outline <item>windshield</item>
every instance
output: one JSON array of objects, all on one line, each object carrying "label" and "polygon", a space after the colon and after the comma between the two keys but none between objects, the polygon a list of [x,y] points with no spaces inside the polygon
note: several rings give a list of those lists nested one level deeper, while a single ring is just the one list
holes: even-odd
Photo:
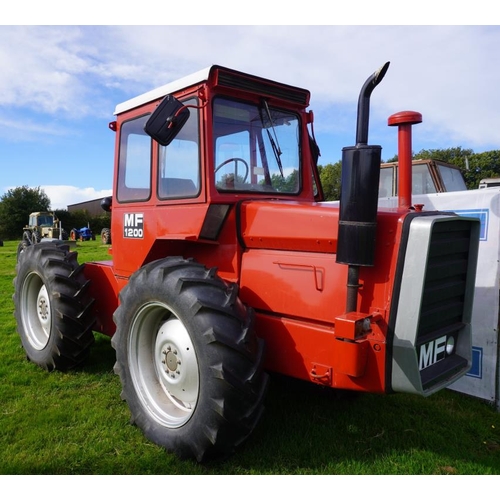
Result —
[{"label": "windshield", "polygon": [[300,130],[298,116],[290,112],[270,107],[264,100],[261,106],[219,98],[214,101],[214,116],[213,120],[214,142],[215,180],[218,191],[256,191],[295,194],[299,192],[299,173],[300,165],[299,144]]},{"label": "windshield", "polygon": [[458,168],[454,168],[444,165],[437,163],[438,168],[443,182],[445,187],[445,191],[449,192],[456,191],[463,191],[467,189],[462,174]]},{"label": "windshield", "polygon": [[38,216],[38,224],[39,226],[48,227],[53,225],[53,216],[49,215],[42,215]]}]

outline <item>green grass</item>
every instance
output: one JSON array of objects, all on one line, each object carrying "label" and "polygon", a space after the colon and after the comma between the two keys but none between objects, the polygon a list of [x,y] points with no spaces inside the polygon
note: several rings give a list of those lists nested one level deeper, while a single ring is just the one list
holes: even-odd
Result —
[{"label": "green grass", "polygon": [[[145,439],[139,429],[129,424],[128,407],[120,400],[120,381],[113,372],[114,352],[107,337],[98,334],[89,362],[79,370],[67,373],[47,373],[26,360],[16,331],[12,299],[17,242],[5,242],[0,254],[0,475],[33,474],[107,474],[259,475],[378,474],[419,475],[500,475],[500,413],[484,402],[462,394],[446,390],[427,398],[405,395],[384,396],[367,394],[354,394],[348,397],[337,397],[332,391],[308,384],[273,376],[267,400],[265,417],[250,439],[236,455],[224,461],[200,465],[190,461],[181,461]],[[107,249],[98,242],[82,242],[77,244],[80,261],[108,259]]]}]

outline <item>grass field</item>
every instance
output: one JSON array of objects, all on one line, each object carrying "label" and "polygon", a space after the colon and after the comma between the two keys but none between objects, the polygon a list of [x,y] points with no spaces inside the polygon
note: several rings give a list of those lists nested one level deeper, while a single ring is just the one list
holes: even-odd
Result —
[{"label": "grass field", "polygon": [[[491,406],[477,399],[446,390],[427,398],[404,395],[383,396],[366,394],[338,397],[331,390],[273,376],[267,400],[265,417],[251,438],[237,454],[227,460],[203,465],[180,460],[145,439],[139,429],[129,424],[129,410],[120,398],[120,382],[113,369],[115,355],[108,338],[98,334],[89,362],[79,370],[67,373],[47,373],[26,360],[16,331],[12,300],[17,242],[5,242],[0,251],[0,474],[128,475],[169,474],[196,475],[410,475],[500,475],[500,414]],[[89,241],[76,244],[80,262],[107,258],[107,249],[98,242]]]}]

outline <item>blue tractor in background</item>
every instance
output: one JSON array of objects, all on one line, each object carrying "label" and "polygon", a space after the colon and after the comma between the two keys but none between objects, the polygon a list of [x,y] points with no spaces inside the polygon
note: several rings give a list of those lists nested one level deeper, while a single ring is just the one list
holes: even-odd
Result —
[{"label": "blue tractor in background", "polygon": [[78,240],[80,241],[84,241],[95,240],[95,235],[94,235],[89,227],[83,227],[79,229],[73,228],[70,232],[70,240],[74,241]]}]

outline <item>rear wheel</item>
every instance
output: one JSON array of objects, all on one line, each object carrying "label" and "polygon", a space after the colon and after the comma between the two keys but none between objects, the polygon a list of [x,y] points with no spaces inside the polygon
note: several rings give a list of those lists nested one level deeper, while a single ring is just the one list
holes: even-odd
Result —
[{"label": "rear wheel", "polygon": [[134,423],[141,428],[147,438],[184,458],[194,458],[200,461],[213,457],[230,454],[252,431],[263,413],[263,400],[269,377],[262,371],[263,359],[263,343],[256,338],[253,329],[253,311],[246,309],[237,297],[237,286],[224,283],[215,273],[199,264],[179,258],[168,258],[148,264],[135,273],[120,295],[120,304],[114,316],[117,329],[111,341],[117,356],[115,372],[120,376],[123,390],[122,396],[128,403]]},{"label": "rear wheel", "polygon": [[77,240],[79,235],[78,236],[78,231],[76,229],[72,229],[70,232],[70,240],[75,241]]},{"label": "rear wheel", "polygon": [[88,283],[83,274],[83,266],[78,265],[76,252],[70,252],[68,246],[55,242],[44,242],[39,244],[29,246],[20,254],[16,270],[17,274],[14,280],[14,301],[18,332],[27,357],[36,364],[49,371],[54,369],[67,370],[78,366],[87,359],[94,338],[92,330],[94,319],[91,309],[93,305],[88,293]]},{"label": "rear wheel", "polygon": [[111,243],[111,233],[109,228],[103,228],[101,232],[101,238],[102,244],[106,245]]}]

